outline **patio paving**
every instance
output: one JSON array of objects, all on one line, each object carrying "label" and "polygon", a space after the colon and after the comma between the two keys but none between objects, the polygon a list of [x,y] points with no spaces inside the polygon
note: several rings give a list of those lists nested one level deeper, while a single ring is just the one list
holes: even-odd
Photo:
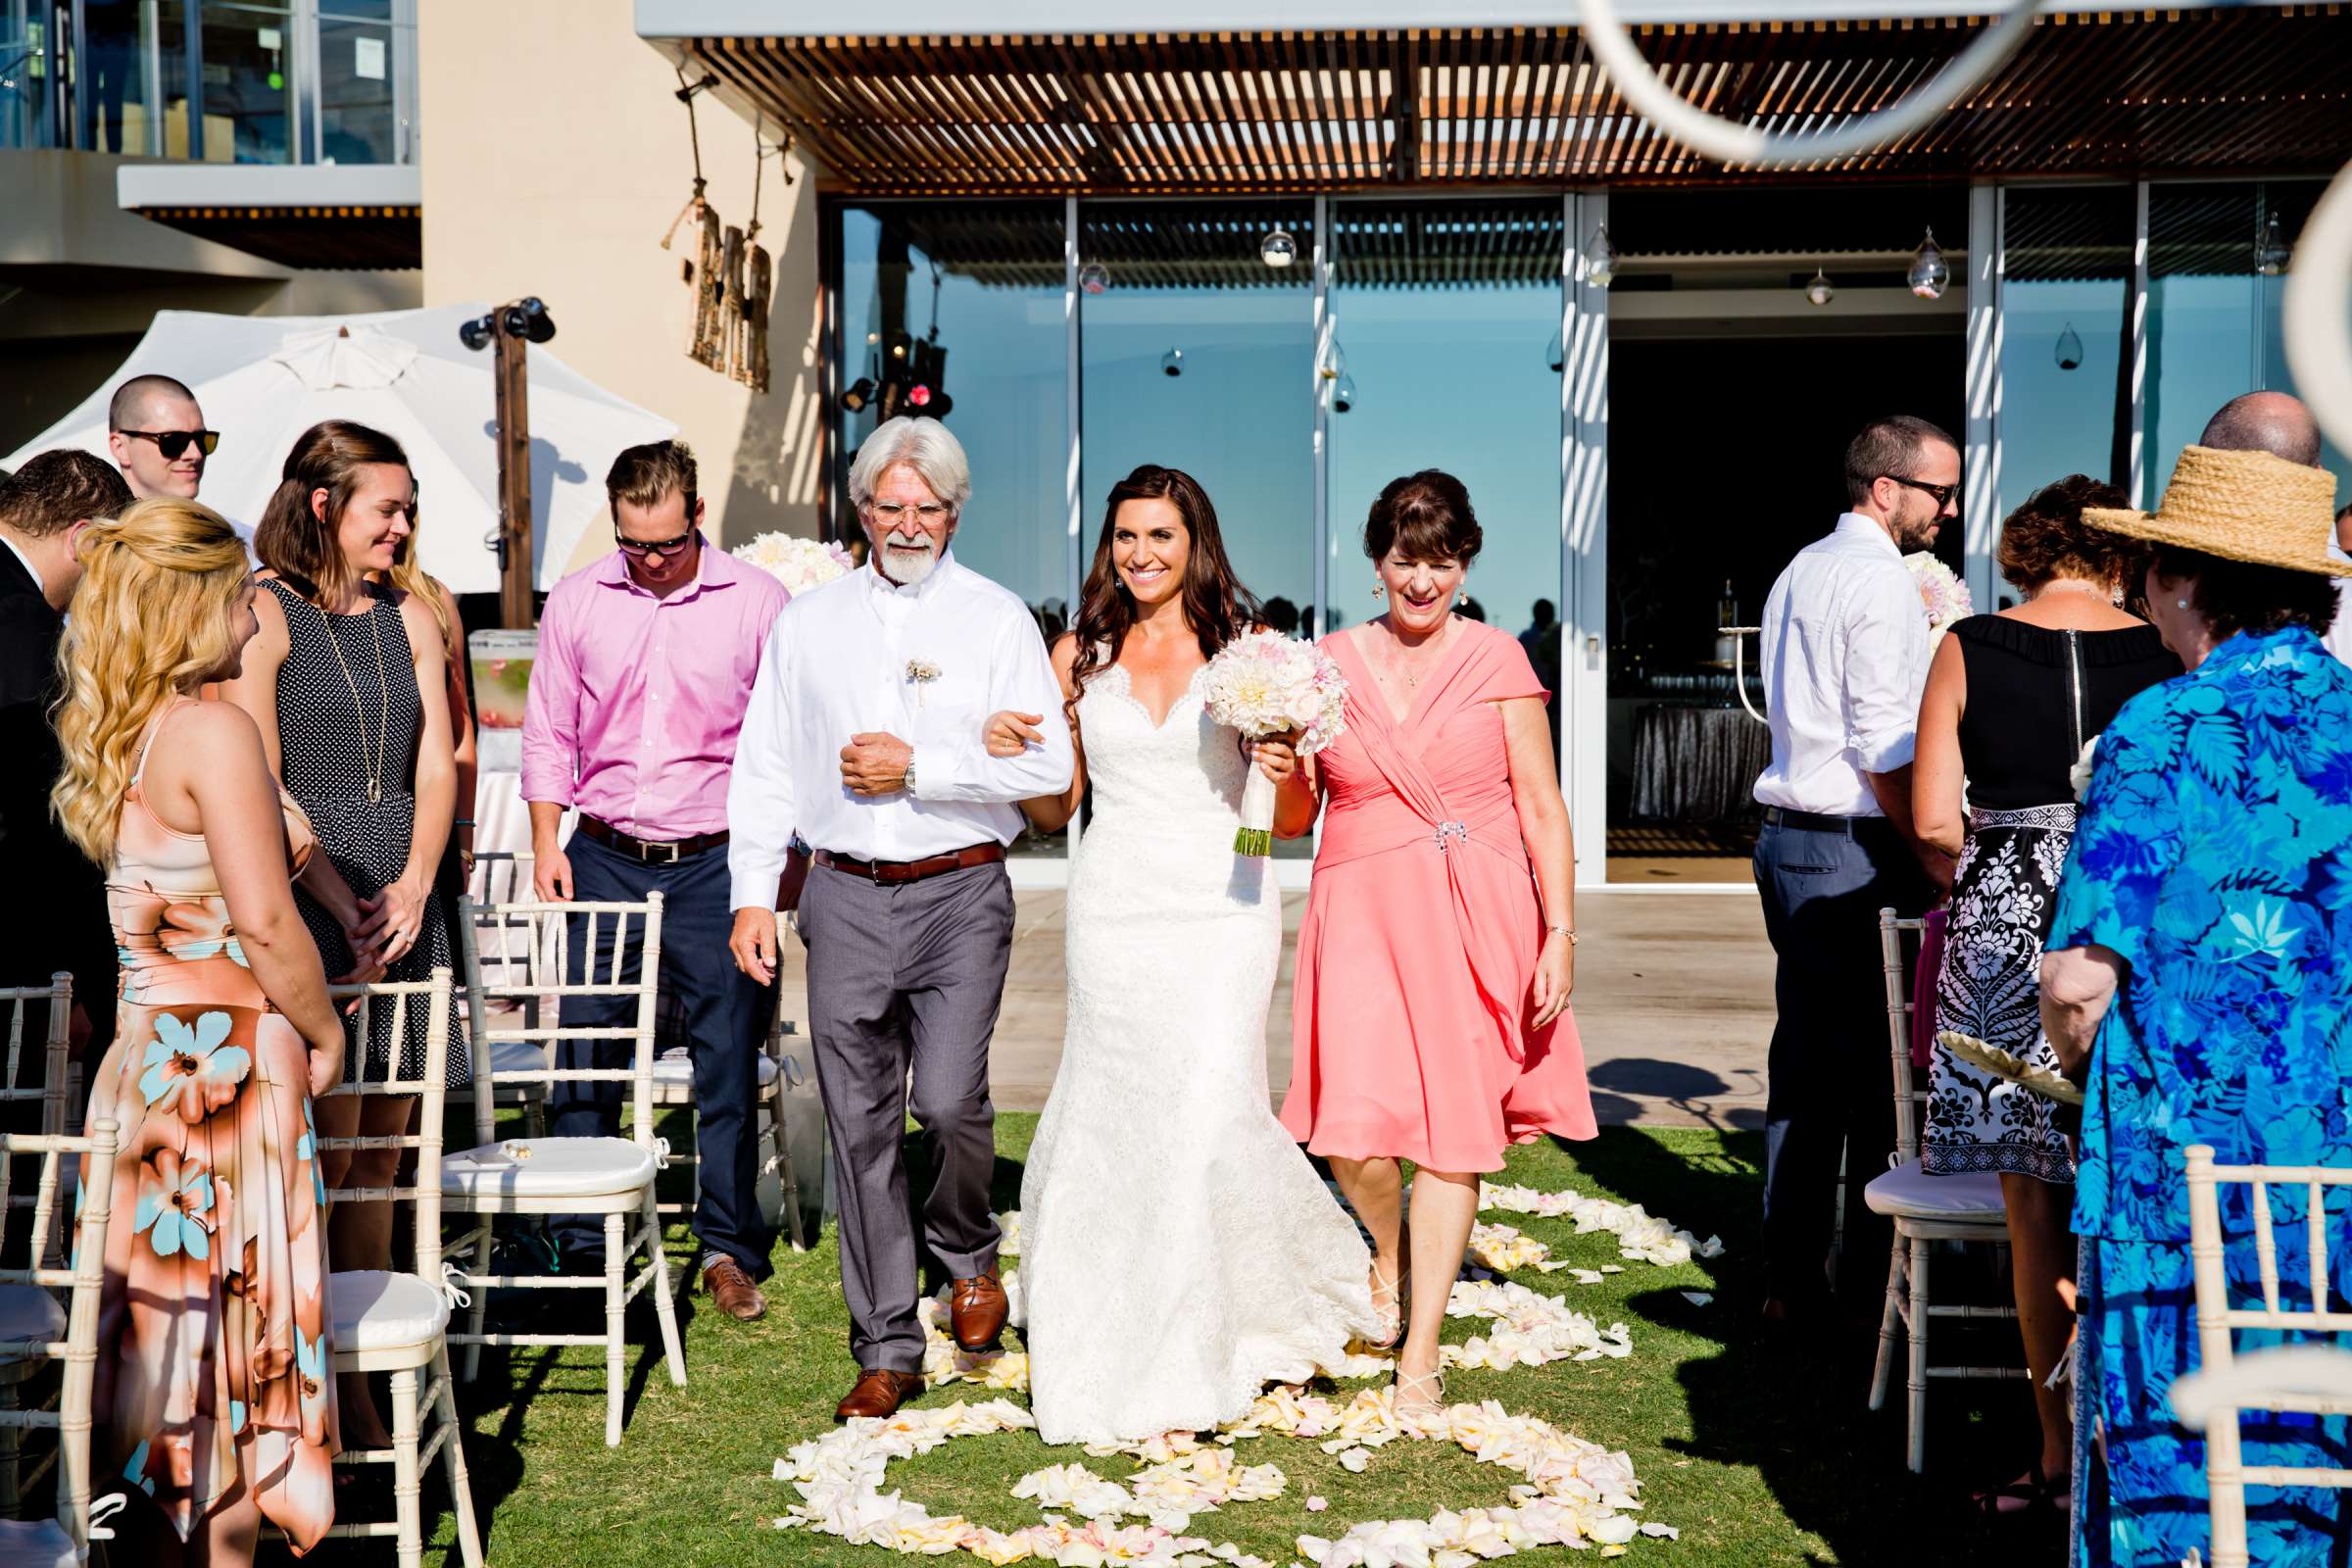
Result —
[{"label": "patio paving", "polygon": [[[1574,1004],[1598,1118],[1603,1125],[1698,1125],[1751,1130],[1763,1124],[1766,1054],[1773,1021],[1773,957],[1753,895],[1587,892],[1578,894],[1579,960]],[[992,1090],[999,1108],[1032,1111],[1043,1106],[1057,1069],[1065,1015],[1062,942],[1063,893],[1055,890],[1020,892],[1014,948],[992,1060]],[[1277,1102],[1290,1077],[1291,955],[1287,950],[1266,1028],[1268,1076]],[[798,943],[787,941],[785,983],[787,1014],[804,1019],[805,992]],[[1295,932],[1305,894],[1285,899],[1286,931]]]}]

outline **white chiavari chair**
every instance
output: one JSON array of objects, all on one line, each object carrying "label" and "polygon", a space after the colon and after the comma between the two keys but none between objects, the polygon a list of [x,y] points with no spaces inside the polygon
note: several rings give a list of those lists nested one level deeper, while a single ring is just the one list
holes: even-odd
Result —
[{"label": "white chiavari chair", "polygon": [[1907,1465],[1914,1474],[1924,1470],[1928,1383],[1932,1378],[2029,1378],[2024,1366],[1930,1365],[1930,1332],[1933,1319],[2016,1319],[2015,1306],[1933,1304],[1929,1289],[1932,1244],[1941,1240],[2007,1245],[2005,1206],[1997,1174],[1989,1171],[1930,1175],[1922,1168],[1917,1125],[1927,1097],[1914,1089],[1911,1050],[1912,1000],[1902,960],[1902,937],[1923,930],[1923,920],[1898,918],[1890,907],[1880,912],[1880,945],[1889,1038],[1897,1144],[1887,1170],[1868,1183],[1863,1198],[1872,1211],[1890,1218],[1894,1231],[1869,1409],[1882,1409],[1888,1387],[1898,1321],[1908,1336]]},{"label": "white chiavari chair", "polygon": [[[769,1152],[760,1163],[760,1175],[779,1183],[779,1195],[770,1218],[782,1228],[796,1252],[807,1250],[801,1232],[797,1177],[790,1156],[786,1123],[786,1096],[806,1075],[785,1042],[796,1034],[796,1025],[779,1013],[765,1035],[758,1060],[752,1137],[765,1139]],[[681,1044],[659,1051],[654,1061],[653,1079],[656,1107],[695,1109],[691,1050]],[[670,1152],[669,1163],[690,1165],[700,1172],[699,1124],[697,1138],[688,1140],[690,1152]],[[693,1203],[667,1200],[657,1205],[662,1214],[692,1213]]]},{"label": "white chiavari chair", "polygon": [[[2236,1355],[2231,1333],[2240,1328],[2332,1336],[2352,1331],[2352,1312],[2329,1307],[2329,1220],[2326,1201],[2329,1189],[2352,1185],[2352,1168],[2221,1165],[2211,1145],[2198,1144],[2184,1151],[2200,1367],[2174,1384],[2173,1404],[2183,1424],[2204,1429],[2213,1568],[2249,1568],[2245,1489],[2249,1486],[2352,1489],[2352,1469],[2246,1465],[2242,1458],[2239,1413],[2249,1410],[2352,1416],[2352,1358],[2334,1347],[2319,1344],[2272,1348]],[[2252,1306],[2230,1304],[2219,1189],[2224,1185],[2248,1185],[2261,1300]],[[2268,1190],[2273,1186],[2303,1188],[2307,1210],[2303,1224],[2309,1273],[2307,1304],[2282,1298],[2277,1236]]]},{"label": "white chiavari chair", "polygon": [[[382,1078],[369,1077],[367,1063],[327,1096],[413,1096],[419,1102],[416,1132],[381,1136],[317,1137],[318,1149],[394,1149],[415,1153],[412,1185],[327,1190],[328,1202],[409,1202],[414,1208],[415,1271],[336,1271],[328,1280],[333,1363],[336,1373],[390,1373],[392,1448],[345,1450],[334,1459],[338,1467],[391,1463],[394,1474],[395,1520],[359,1522],[338,1518],[329,1536],[395,1539],[400,1568],[419,1568],[424,1540],[420,1485],[424,1467],[440,1457],[452,1496],[459,1545],[466,1568],[481,1568],[483,1558],[463,1451],[448,1348],[451,1296],[443,1277],[441,1171],[448,1049],[454,1009],[451,971],[440,967],[429,980],[331,987],[337,1004],[358,1004],[357,1040],[405,1041],[414,1009],[426,1008],[426,1048],[418,1078],[402,1076],[397,1048],[387,1053]],[[420,1416],[430,1415],[431,1438],[420,1434]],[[372,1028],[385,1008],[390,1012],[388,1027]]]},{"label": "white chiavari chair", "polygon": [[[471,883],[476,938],[487,995],[501,1000],[491,1005],[520,1012],[526,1024],[537,1024],[545,1003],[528,982],[542,973],[562,973],[562,927],[541,925],[498,913],[504,906],[533,902],[533,856],[528,852],[477,853]],[[526,1130],[531,1137],[545,1136],[545,1101],[552,1083],[542,1070],[552,1054],[541,1042],[504,1037],[484,1041],[468,987],[466,1003],[474,1061],[489,1060],[500,1077],[495,1086],[495,1105],[521,1107]]]},{"label": "white chiavari chair", "polygon": [[[4,1075],[0,1075],[0,1130],[32,1130],[34,1124],[43,1135],[66,1132],[69,1098],[69,1032],[73,988],[72,975],[59,970],[47,987],[0,988],[0,1001],[8,1007]],[[64,1330],[63,1316],[50,1323],[57,1304],[47,1292],[29,1287],[0,1291],[0,1411],[15,1407],[20,1386],[38,1372],[43,1362],[36,1353],[13,1353],[6,1348],[13,1339],[30,1344]],[[0,1514],[14,1515],[19,1501],[18,1438],[15,1427],[0,1426]],[[56,1194],[39,1190],[12,1190],[0,1205],[0,1239],[17,1235],[19,1212],[47,1211]],[[57,1262],[58,1228],[37,1234],[27,1220],[23,1233],[34,1243],[26,1256],[45,1265]],[[41,1069],[37,1082],[21,1082],[31,1052],[38,1050]],[[39,1037],[30,1034],[38,1006]],[[0,1191],[8,1191],[5,1173],[0,1173]]]},{"label": "white chiavari chair", "polygon": [[[32,1262],[26,1267],[0,1269],[0,1294],[29,1293],[39,1298],[8,1311],[0,1330],[0,1349],[23,1362],[60,1361],[63,1374],[56,1409],[0,1409],[0,1430],[12,1438],[27,1429],[52,1429],[58,1433],[56,1518],[36,1521],[0,1520],[0,1562],[49,1565],[86,1562],[91,1535],[91,1442],[99,1311],[118,1135],[117,1122],[101,1116],[80,1136],[0,1132],[0,1195],[6,1195],[17,1156],[37,1156]],[[71,1265],[61,1268],[45,1258],[47,1238],[65,1219],[63,1158],[72,1153],[83,1161],[77,1183],[87,1204]],[[62,1307],[52,1292],[70,1293]]]},{"label": "white chiavari chair", "polygon": [[[472,1077],[476,1146],[444,1158],[446,1206],[478,1217],[478,1224],[450,1250],[466,1261],[458,1280],[471,1295],[467,1329],[450,1338],[467,1348],[466,1376],[476,1373],[479,1346],[601,1346],[607,1358],[607,1445],[622,1439],[626,1302],[651,1287],[670,1381],[680,1388],[688,1381],[654,1185],[666,1153],[655,1135],[653,1072],[656,994],[661,956],[661,895],[641,903],[512,903],[478,909],[467,898],[460,925],[475,1060],[492,1064]],[[633,1110],[627,1137],[499,1139],[495,1117],[495,1091],[517,1077],[622,1084]],[[605,1275],[500,1275],[491,1271],[496,1215],[600,1214],[604,1225]],[[545,1332],[489,1332],[484,1327],[491,1289],[601,1289],[605,1292],[606,1329],[601,1336]],[[556,953],[557,966],[523,974],[520,983],[542,1008],[535,1021],[504,1004],[523,1000],[489,984],[477,937],[487,919],[520,940],[526,953]],[[632,1049],[629,1068],[564,1068],[544,1055],[536,1066],[510,1071],[496,1066],[501,1041],[524,1041],[543,1054],[564,1040],[626,1040]],[[634,1022],[614,1028],[564,1027],[559,1012],[564,997],[629,998],[635,1004]],[[564,964],[571,950],[567,923],[576,917],[587,923],[576,971]],[[623,983],[632,927],[638,935],[637,980]],[[623,1276],[641,1249],[649,1261],[632,1278]],[[609,935],[611,952],[599,964],[599,948]]]}]

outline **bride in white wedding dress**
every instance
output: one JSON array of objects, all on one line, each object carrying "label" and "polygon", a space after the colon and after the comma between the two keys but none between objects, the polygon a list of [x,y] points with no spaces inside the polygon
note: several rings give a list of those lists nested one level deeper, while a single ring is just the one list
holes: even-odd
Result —
[{"label": "bride in white wedding dress", "polygon": [[[1045,1443],[1120,1442],[1209,1428],[1242,1415],[1268,1381],[1303,1379],[1343,1355],[1351,1337],[1391,1335],[1368,1291],[1369,1256],[1356,1229],[1270,1110],[1264,1028],[1282,948],[1280,902],[1269,859],[1232,853],[1248,760],[1236,733],[1206,716],[1202,674],[1209,653],[1250,625],[1204,492],[1181,471],[1146,466],[1114,487],[1074,632],[1054,648],[1082,755],[1070,793],[1023,807],[1049,832],[1069,819],[1091,781],[1094,805],[1073,858],[1066,903],[1067,1026],[1058,1073],[1029,1154],[1022,1189],[1020,1287],[1033,1410]],[[1315,807],[1289,747],[1261,745],[1258,762],[1281,788],[1277,829],[1302,830]],[[990,723],[991,750],[1016,750],[1035,715],[1000,714]]]}]

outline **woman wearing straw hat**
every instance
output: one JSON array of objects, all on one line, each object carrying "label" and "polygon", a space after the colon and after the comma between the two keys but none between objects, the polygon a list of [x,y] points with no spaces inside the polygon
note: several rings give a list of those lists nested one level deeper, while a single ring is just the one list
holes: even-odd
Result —
[{"label": "woman wearing straw hat", "polygon": [[[2198,1362],[2182,1150],[2209,1143],[2223,1164],[2352,1165],[2352,1032],[2342,1028],[2352,991],[2352,674],[2321,643],[2335,609],[2330,578],[2352,568],[2330,557],[2332,477],[2268,454],[2185,448],[2158,513],[2088,509],[2084,520],[2154,547],[2143,582],[2155,624],[2187,672],[2133,697],[2105,729],[2058,898],[2042,972],[2042,1019],[2063,1064],[2086,1086],[2074,1228],[2082,1239],[2077,1401],[2077,1563],[2174,1564],[2208,1543],[2203,1443],[2172,1419],[2170,1386]],[[2348,1533],[2338,1492],[2248,1487],[2252,1561],[2275,1565],[2344,1561]],[[2332,1468],[2346,1463],[2343,1420],[2276,1415],[2246,1421],[2246,1464]],[[2237,1205],[2225,1219],[2232,1298],[2259,1294],[2249,1209]],[[2279,1247],[2282,1295],[2310,1299],[2303,1248]],[[2301,1192],[2273,1192],[2273,1219],[2299,1240],[2305,1219]],[[2331,1201],[2332,1256],[2345,1257],[2343,1211]],[[2104,1477],[2089,1460],[2093,1440],[2104,1440]]]}]

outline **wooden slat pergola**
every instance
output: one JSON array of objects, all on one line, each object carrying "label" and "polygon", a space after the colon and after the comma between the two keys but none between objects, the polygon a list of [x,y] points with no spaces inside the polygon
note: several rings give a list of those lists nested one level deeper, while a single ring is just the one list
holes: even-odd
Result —
[{"label": "wooden slat pergola", "polygon": [[[1695,156],[1631,114],[1574,27],[1090,35],[716,37],[676,40],[686,71],[714,74],[728,98],[789,128],[823,167],[829,188],[861,196],[1290,194],[1437,187],[1787,180],[1788,169],[1723,169]],[[2328,172],[2352,154],[2352,14],[2329,5],[2048,15],[2010,64],[1917,134],[1870,154],[1796,171],[1820,178]],[[1824,127],[1887,106],[1929,78],[1985,25],[1984,18],[1910,18],[1890,21],[1664,24],[1636,28],[1637,42],[1664,79],[1687,98],[1730,118],[1792,132]]]}]

